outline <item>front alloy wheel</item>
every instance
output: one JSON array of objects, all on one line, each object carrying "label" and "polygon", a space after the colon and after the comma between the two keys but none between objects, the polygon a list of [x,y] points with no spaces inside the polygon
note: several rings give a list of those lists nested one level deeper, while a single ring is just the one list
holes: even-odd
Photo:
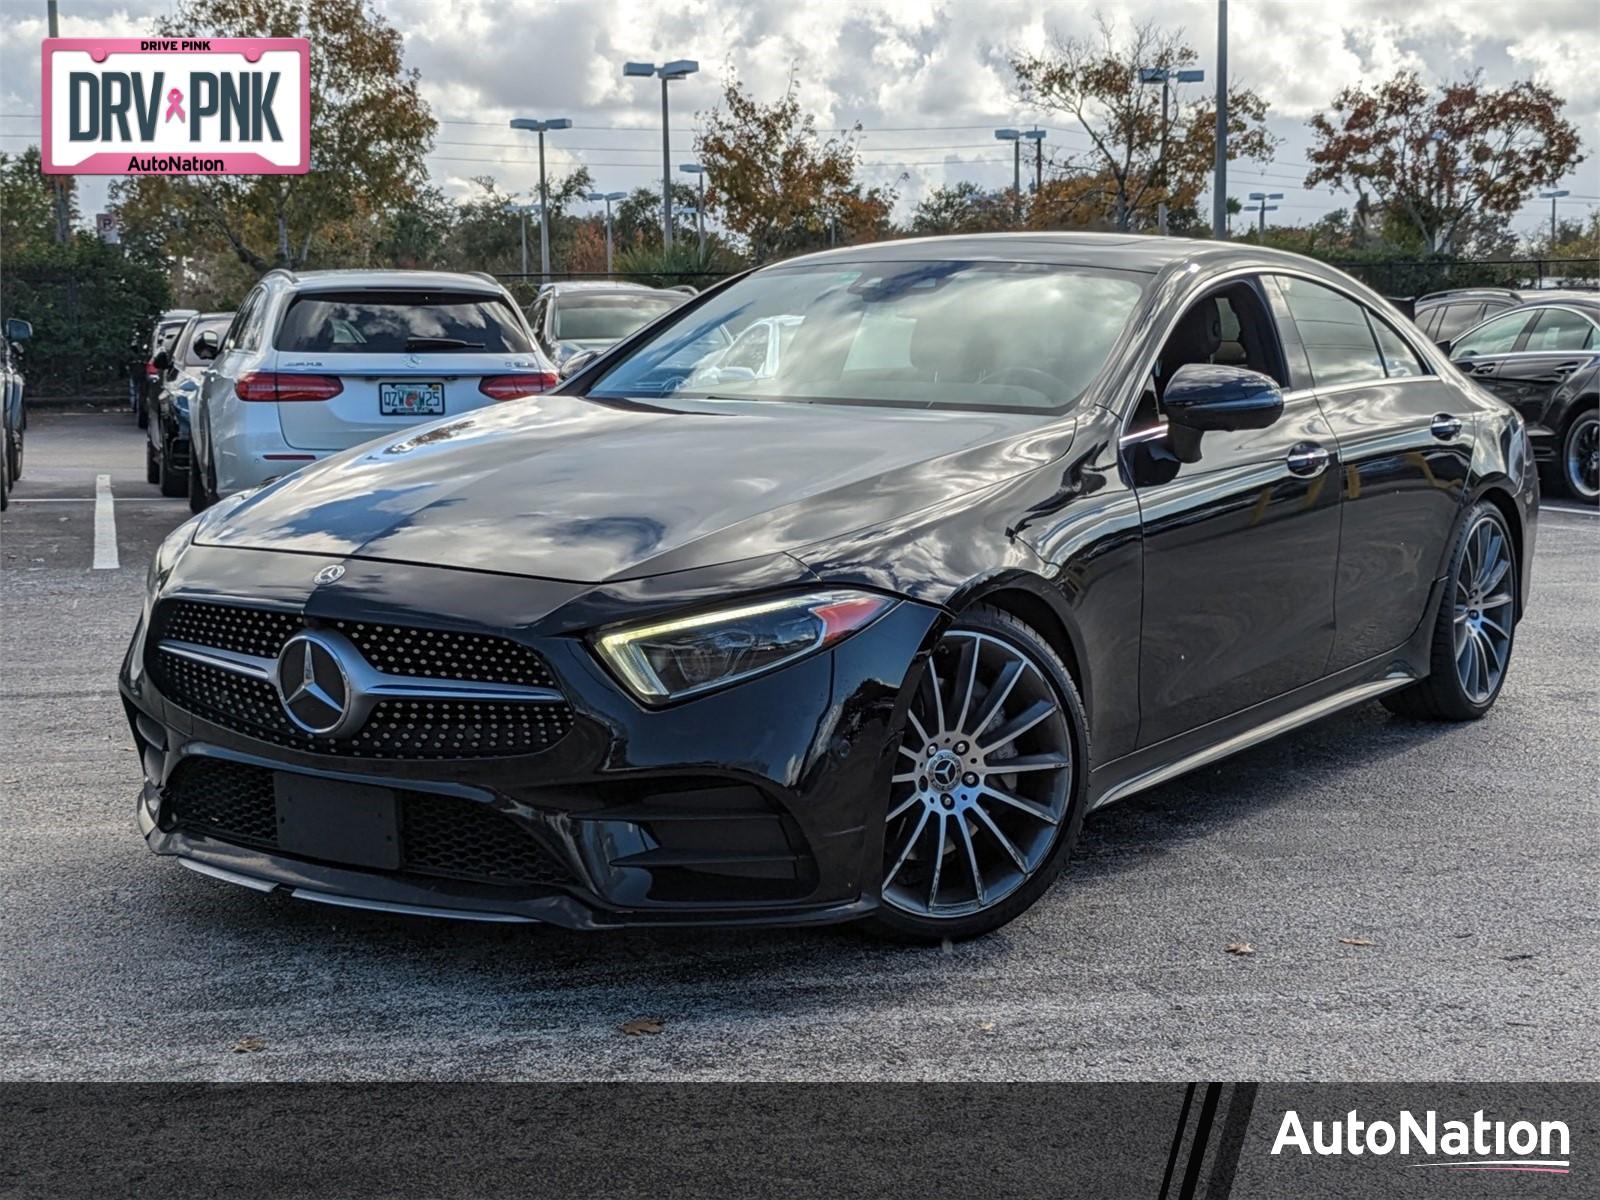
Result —
[{"label": "front alloy wheel", "polygon": [[881,925],[898,934],[929,938],[971,937],[1002,925],[1032,904],[1064,866],[1083,741],[1083,715],[1071,680],[1054,651],[1034,631],[1005,612],[978,607],[945,635],[927,660],[911,702],[897,755],[885,825]]}]

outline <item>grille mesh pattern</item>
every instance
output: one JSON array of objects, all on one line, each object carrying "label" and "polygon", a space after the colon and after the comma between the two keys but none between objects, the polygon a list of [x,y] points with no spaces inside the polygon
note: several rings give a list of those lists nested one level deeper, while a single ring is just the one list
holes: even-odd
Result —
[{"label": "grille mesh pattern", "polygon": [[372,665],[385,673],[546,687],[556,687],[555,681],[541,659],[530,649],[500,637],[440,630],[428,630],[361,622],[334,621],[332,626],[351,640]]},{"label": "grille mesh pattern", "polygon": [[285,642],[303,628],[303,620],[296,614],[236,606],[177,600],[166,607],[162,637],[262,657],[275,657]]},{"label": "grille mesh pattern", "polygon": [[484,882],[558,884],[571,882],[570,874],[510,819],[473,801],[408,792],[402,799],[402,833],[405,868],[418,873]]},{"label": "grille mesh pattern", "polygon": [[[516,822],[476,801],[405,791],[399,792],[402,873],[505,885],[566,885],[574,883],[571,873]],[[227,842],[276,849],[276,803],[271,770],[214,759],[192,759],[179,767],[162,793],[168,812],[180,827]]]},{"label": "grille mesh pattern", "polygon": [[[157,653],[152,668],[164,692],[181,706],[214,723],[261,740],[309,752],[384,759],[444,759],[534,754],[551,746],[571,729],[574,714],[565,702],[383,700],[377,704],[362,728],[351,737],[334,740],[306,735],[287,716],[272,684],[172,655]],[[554,677],[536,652],[502,637],[363,622],[335,621],[331,625],[350,640],[374,667],[391,674],[556,688]],[[261,657],[274,657],[288,639],[307,626],[299,615],[186,600],[167,604],[158,617],[159,636]]]},{"label": "grille mesh pattern", "polygon": [[230,841],[254,846],[275,847],[277,843],[274,788],[271,773],[251,766],[220,761],[197,761],[181,767],[163,793],[174,819],[183,827]]}]

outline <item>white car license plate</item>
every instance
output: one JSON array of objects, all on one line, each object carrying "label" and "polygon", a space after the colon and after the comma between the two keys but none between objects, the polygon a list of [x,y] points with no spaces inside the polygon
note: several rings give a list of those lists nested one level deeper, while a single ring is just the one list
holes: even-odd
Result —
[{"label": "white car license plate", "polygon": [[443,384],[439,382],[405,382],[401,383],[381,383],[379,387],[380,415],[416,416],[439,415],[445,412]]}]

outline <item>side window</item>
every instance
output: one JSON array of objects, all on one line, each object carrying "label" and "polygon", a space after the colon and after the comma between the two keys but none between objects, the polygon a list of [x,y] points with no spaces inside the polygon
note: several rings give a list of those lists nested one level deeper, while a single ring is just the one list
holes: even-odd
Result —
[{"label": "side window", "polygon": [[1435,337],[1435,330],[1442,319],[1445,306],[1436,306],[1427,310],[1417,317],[1414,322],[1421,331],[1431,340]]},{"label": "side window", "polygon": [[1588,349],[1594,345],[1594,326],[1581,314],[1565,309],[1548,308],[1540,312],[1524,345],[1526,351],[1566,352]]},{"label": "side window", "polygon": [[1536,314],[1519,311],[1514,311],[1493,319],[1470,331],[1451,347],[1451,358],[1457,358],[1467,355],[1478,356],[1505,353],[1513,350],[1521,334]]},{"label": "side window", "polygon": [[250,350],[259,349],[262,345],[264,328],[270,306],[267,292],[261,291],[257,296],[248,318],[241,332],[241,349]]},{"label": "side window", "polygon": [[262,292],[258,289],[252,291],[238,310],[221,343],[221,353],[244,347],[244,338],[246,329],[256,309],[261,304]]},{"label": "side window", "polygon": [[1279,276],[1278,281],[1301,338],[1315,385],[1322,388],[1386,378],[1385,369],[1364,309],[1360,304],[1325,286],[1294,277]]},{"label": "side window", "polygon": [[1367,315],[1378,342],[1387,376],[1394,378],[1431,374],[1408,343],[1389,324],[1376,314],[1369,311]]},{"label": "side window", "polygon": [[551,303],[547,297],[541,297],[534,304],[529,314],[529,323],[533,333],[542,342],[546,336],[546,321]]},{"label": "side window", "polygon": [[1485,307],[1483,303],[1449,304],[1443,308],[1444,315],[1435,331],[1430,335],[1437,341],[1451,340],[1480,321],[1485,311]]}]

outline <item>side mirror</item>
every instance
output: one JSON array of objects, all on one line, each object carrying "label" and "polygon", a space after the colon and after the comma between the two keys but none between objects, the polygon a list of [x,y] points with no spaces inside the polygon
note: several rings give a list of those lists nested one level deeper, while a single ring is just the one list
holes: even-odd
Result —
[{"label": "side mirror", "polygon": [[215,331],[206,329],[197,335],[193,343],[193,351],[198,358],[209,360],[215,358],[220,350],[220,341]]},{"label": "side mirror", "polygon": [[1193,363],[1180,366],[1168,383],[1161,404],[1167,418],[1169,438],[1175,455],[1182,462],[1200,461],[1200,438],[1204,432],[1268,428],[1283,414],[1283,398],[1276,381],[1258,372],[1226,365]]},{"label": "side mirror", "polygon": [[157,352],[152,360],[153,365],[160,371],[164,371],[171,367],[172,363],[171,354],[167,349],[163,348]]},{"label": "side mirror", "polygon": [[4,335],[8,341],[17,342],[30,339],[32,335],[32,327],[30,322],[17,318],[8,318],[4,324]]},{"label": "side mirror", "polygon": [[594,349],[576,352],[567,358],[558,368],[558,374],[561,379],[565,380],[580,372],[592,363],[599,355],[601,351]]},{"label": "side mirror", "polygon": [[1448,357],[1450,353],[1452,344],[1452,339],[1439,339],[1435,341],[1435,345]]}]

